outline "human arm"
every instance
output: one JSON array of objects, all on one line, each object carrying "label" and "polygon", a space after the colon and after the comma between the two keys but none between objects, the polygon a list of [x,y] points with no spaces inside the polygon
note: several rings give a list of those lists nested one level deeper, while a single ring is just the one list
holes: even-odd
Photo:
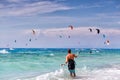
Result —
[{"label": "human arm", "polygon": [[78,55],[73,54],[76,59]]},{"label": "human arm", "polygon": [[65,66],[68,62],[68,59],[66,55],[66,58],[65,63],[61,64],[61,66]]}]

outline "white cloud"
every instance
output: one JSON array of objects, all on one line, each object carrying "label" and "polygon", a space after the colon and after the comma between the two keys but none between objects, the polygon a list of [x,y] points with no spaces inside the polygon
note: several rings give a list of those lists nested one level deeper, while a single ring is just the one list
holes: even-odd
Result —
[{"label": "white cloud", "polygon": [[7,0],[7,2],[12,2],[10,3],[14,2],[12,3],[18,3],[22,1],[23,0]]},{"label": "white cloud", "polygon": [[96,14],[97,17],[108,18],[118,18],[119,20],[120,16],[120,12],[118,10],[118,12],[106,13],[100,13]]},{"label": "white cloud", "polygon": [[0,9],[0,15],[7,16],[5,15],[10,16],[8,15],[14,16],[29,15],[34,15],[38,14],[49,13],[57,11],[66,10],[73,9],[71,7],[65,6],[61,4],[48,1],[43,1],[31,3],[26,2],[24,3],[20,3],[20,0],[9,0],[10,3],[10,1],[13,2],[17,2],[17,4],[13,4],[13,3],[6,5],[2,5],[1,3],[1,8],[3,9]]},{"label": "white cloud", "polygon": [[80,5],[79,8],[95,8],[104,7],[102,5],[96,4],[88,4],[86,5]]},{"label": "white cloud", "polygon": [[[66,46],[70,47],[72,44],[72,47],[76,47],[74,46],[78,45],[82,47],[102,47],[100,46],[101,44],[103,48],[104,46],[104,41],[107,39],[111,40],[110,41],[110,45],[113,45],[111,44],[117,41],[118,43],[120,36],[119,38],[120,32],[120,30],[116,29],[108,29],[98,28],[102,31],[101,32],[100,34],[97,34],[96,29],[97,28],[99,27],[90,27],[92,28],[93,30],[93,32],[91,32],[87,29],[91,28],[89,27],[74,27],[74,29],[72,30],[68,27],[64,28],[54,28],[50,29],[52,28],[46,29],[33,29],[36,31],[36,35],[34,35],[33,36],[32,31],[31,29],[25,30],[18,30],[8,31],[10,32],[0,34],[1,36],[1,44],[2,48],[5,44],[5,48],[7,44],[10,44],[10,46],[17,47],[37,47],[35,46],[40,47],[56,47],[58,45],[60,47],[66,47]],[[106,36],[106,38],[103,38],[102,35],[105,34]],[[17,40],[17,43],[14,44],[14,40]],[[31,37],[32,41],[30,43],[29,40]],[[24,44],[28,43],[29,45],[27,46]],[[61,38],[60,39],[60,34],[63,37]],[[70,38],[67,37],[70,36]],[[80,44],[77,43],[81,42],[80,43]],[[37,40],[34,39],[36,38]],[[42,45],[47,45],[45,46]]]},{"label": "white cloud", "polygon": [[120,20],[119,22],[116,23],[120,24]]},{"label": "white cloud", "polygon": [[4,5],[2,4],[0,4],[0,9],[4,7]]}]

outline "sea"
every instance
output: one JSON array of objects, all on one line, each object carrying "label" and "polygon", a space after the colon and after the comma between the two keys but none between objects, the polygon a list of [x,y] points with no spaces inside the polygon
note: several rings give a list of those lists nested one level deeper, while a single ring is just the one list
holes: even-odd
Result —
[{"label": "sea", "polygon": [[67,68],[67,65],[62,66],[60,65],[65,63],[65,58],[67,54],[67,48],[0,48],[0,80],[120,80],[120,49],[104,49],[98,48],[100,49],[92,48],[71,48],[72,52],[78,56],[75,60],[76,64],[76,77],[74,78],[70,77],[69,72]]}]

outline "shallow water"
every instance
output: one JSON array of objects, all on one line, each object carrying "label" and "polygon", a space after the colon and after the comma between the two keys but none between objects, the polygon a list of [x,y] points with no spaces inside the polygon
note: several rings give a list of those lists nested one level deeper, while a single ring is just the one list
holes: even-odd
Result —
[{"label": "shallow water", "polygon": [[[67,54],[67,49],[45,49],[33,48],[29,48],[23,49],[25,48],[6,49],[1,48],[0,51],[0,80],[119,80],[120,78],[120,49],[72,49],[72,52],[78,55],[79,56],[75,59],[76,63],[76,71],[77,77],[74,79],[71,78],[67,69],[67,66],[60,66],[61,63],[64,63],[65,59],[65,57]],[[92,51],[92,53],[89,52]]]}]

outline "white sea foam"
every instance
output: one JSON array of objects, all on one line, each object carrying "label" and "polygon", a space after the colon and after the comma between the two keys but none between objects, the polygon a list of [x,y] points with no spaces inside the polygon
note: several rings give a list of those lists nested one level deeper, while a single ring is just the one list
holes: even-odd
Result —
[{"label": "white sea foam", "polygon": [[4,50],[0,50],[0,53],[4,54],[9,53],[7,50],[3,49]]},{"label": "white sea foam", "polygon": [[54,56],[55,55],[51,53],[50,56]]},{"label": "white sea foam", "polygon": [[120,78],[120,69],[116,68],[109,68],[99,69],[91,70],[85,66],[86,67],[84,67],[80,69],[77,68],[76,71],[77,77],[73,78],[72,79],[69,75],[69,72],[65,69],[56,70],[55,72],[52,72],[40,75],[30,79],[18,79],[21,80],[119,80]]},{"label": "white sea foam", "polygon": [[64,75],[65,73],[63,69],[58,70],[54,71],[56,72],[52,72],[38,76],[37,75],[36,80],[63,80],[64,79]]},{"label": "white sea foam", "polygon": [[13,48],[9,48],[11,50],[15,50]]},{"label": "white sea foam", "polygon": [[113,68],[108,68],[98,69],[90,70],[89,68],[85,67],[82,69],[78,69],[78,76],[79,76],[78,80],[119,80],[120,78],[120,69],[115,67],[114,68],[112,67]]}]

